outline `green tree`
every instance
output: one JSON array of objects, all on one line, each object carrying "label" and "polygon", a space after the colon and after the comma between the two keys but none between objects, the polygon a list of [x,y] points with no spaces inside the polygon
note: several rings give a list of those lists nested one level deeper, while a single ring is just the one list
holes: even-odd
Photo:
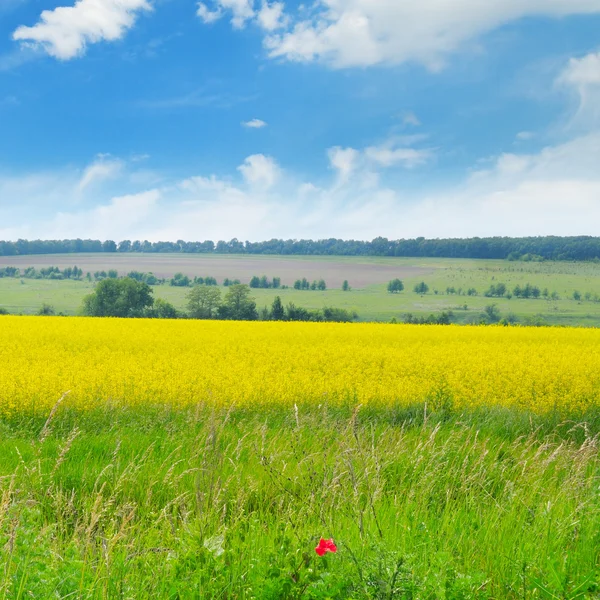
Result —
[{"label": "green tree", "polygon": [[489,323],[498,323],[501,318],[501,314],[496,304],[490,304],[485,307],[483,315],[484,319]]},{"label": "green tree", "polygon": [[57,313],[56,312],[53,306],[49,304],[45,303],[44,302],[39,310],[35,313],[39,316],[53,316]]},{"label": "green tree", "polygon": [[188,287],[191,282],[190,278],[182,273],[176,273],[170,281],[170,286],[183,287]]},{"label": "green tree", "polygon": [[258,314],[256,308],[256,303],[254,299],[250,294],[250,286],[243,284],[237,284],[230,287],[224,299],[223,303],[218,310],[218,317],[231,320],[254,320],[258,319]]},{"label": "green tree", "polygon": [[321,291],[324,291],[328,288],[324,279],[320,279],[317,283],[317,289]]},{"label": "green tree", "polygon": [[257,276],[253,276],[250,281],[250,285],[249,283],[250,288],[256,289],[260,287],[260,278]]},{"label": "green tree", "polygon": [[188,312],[191,318],[198,319],[212,319],[216,314],[218,309],[221,304],[221,292],[218,287],[203,285],[197,285],[192,288],[186,297]]},{"label": "green tree", "polygon": [[576,291],[573,292],[573,299],[580,302],[582,297],[580,292],[576,290]]},{"label": "green tree", "polygon": [[404,285],[402,281],[400,279],[396,278],[388,283],[387,290],[390,293],[398,293],[404,290]]},{"label": "green tree", "polygon": [[414,288],[415,293],[421,294],[422,295],[427,294],[429,290],[429,286],[424,282],[419,282],[421,283],[416,284]]},{"label": "green tree", "polygon": [[105,317],[142,317],[146,309],[152,306],[154,302],[152,289],[145,283],[129,278],[122,279],[104,279],[98,283],[94,292],[84,298],[83,307],[83,313],[88,316]]},{"label": "green tree", "polygon": [[179,313],[173,304],[161,298],[157,298],[152,309],[150,316],[161,319],[176,319],[180,317]]},{"label": "green tree", "polygon": [[348,280],[344,280],[343,284],[342,285],[342,290],[346,292],[351,290]]},{"label": "green tree", "polygon": [[276,321],[280,321],[284,320],[285,316],[285,312],[280,296],[276,296],[273,302],[271,312],[271,319]]}]

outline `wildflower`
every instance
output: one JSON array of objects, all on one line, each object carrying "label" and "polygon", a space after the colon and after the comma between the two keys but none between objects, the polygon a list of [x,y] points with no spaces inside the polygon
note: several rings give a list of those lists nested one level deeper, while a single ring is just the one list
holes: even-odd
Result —
[{"label": "wildflower", "polygon": [[326,540],[321,537],[319,544],[315,549],[316,553],[320,556],[324,556],[328,551],[333,553],[337,552],[337,547],[332,539]]}]

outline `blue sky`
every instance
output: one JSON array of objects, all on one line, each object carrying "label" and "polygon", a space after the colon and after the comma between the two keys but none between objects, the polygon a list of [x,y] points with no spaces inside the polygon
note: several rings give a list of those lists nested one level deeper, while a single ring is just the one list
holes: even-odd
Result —
[{"label": "blue sky", "polygon": [[600,207],[600,0],[320,0],[314,3],[291,0],[2,0],[0,7],[0,239],[84,237],[120,239],[265,239],[273,237],[445,237],[498,235],[597,234]]}]

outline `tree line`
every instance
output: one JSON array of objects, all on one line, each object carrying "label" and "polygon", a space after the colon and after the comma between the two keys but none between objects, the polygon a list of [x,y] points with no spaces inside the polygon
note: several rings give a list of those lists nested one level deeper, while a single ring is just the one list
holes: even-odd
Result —
[{"label": "tree line", "polygon": [[318,310],[312,310],[297,306],[291,302],[285,307],[278,295],[270,306],[258,311],[255,299],[251,295],[251,288],[245,284],[231,284],[224,296],[218,287],[204,283],[195,285],[186,296],[186,311],[177,310],[170,302],[153,298],[153,290],[146,282],[127,277],[119,279],[109,278],[100,281],[96,286],[95,291],[84,298],[82,312],[85,316],[128,318],[162,318],[173,319],[180,318],[203,319],[238,320],[250,321],[257,320],[329,322],[350,322],[358,319],[358,314],[344,309],[328,307]]},{"label": "tree line", "polygon": [[229,241],[214,241],[193,242],[181,240],[174,242],[159,242],[123,240],[119,242],[84,239],[58,240],[34,240],[0,241],[0,256],[43,254],[136,252],[153,253],[261,254],[272,255],[330,255],[353,256],[428,257],[487,259],[501,259],[530,261],[553,260],[581,261],[600,260],[600,237],[582,236],[560,237],[556,236],[513,238],[509,237],[433,239],[424,238],[391,240],[384,237],[378,237],[371,241],[332,239],[312,240],[275,239],[261,242],[240,241],[236,238]]}]

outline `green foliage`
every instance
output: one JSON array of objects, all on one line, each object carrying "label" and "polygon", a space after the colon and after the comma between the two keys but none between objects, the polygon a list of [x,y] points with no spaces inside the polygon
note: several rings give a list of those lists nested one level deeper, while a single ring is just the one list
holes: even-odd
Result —
[{"label": "green foliage", "polygon": [[249,287],[255,289],[277,289],[281,288],[281,280],[279,277],[275,277],[271,282],[266,275],[261,276],[263,277],[253,276],[250,281]]},{"label": "green foliage", "polygon": [[250,296],[250,289],[248,285],[242,284],[237,284],[229,287],[228,291],[224,298],[223,304],[218,307],[217,313],[219,318],[227,320],[257,320],[258,316],[255,299]]},{"label": "green foliage", "polygon": [[390,293],[398,293],[403,291],[404,289],[404,285],[402,281],[400,279],[396,278],[396,279],[390,281],[387,286],[387,291]]},{"label": "green foliage", "polygon": [[496,303],[490,304],[485,306],[482,317],[484,321],[491,324],[500,322],[501,317],[501,313]]},{"label": "green foliage", "polygon": [[53,306],[49,304],[45,303],[44,303],[37,312],[36,314],[39,316],[52,316],[56,315],[56,312]]},{"label": "green foliage", "polygon": [[88,316],[103,317],[144,317],[145,310],[153,305],[152,289],[147,284],[128,278],[121,279],[104,279],[98,283],[94,292],[84,298],[83,307],[83,313]]},{"label": "green foliage", "polygon": [[531,298],[538,299],[542,294],[539,287],[528,283],[522,287],[519,285],[516,286],[513,291],[513,295],[518,298],[522,298],[526,299]]},{"label": "green foliage", "polygon": [[129,278],[146,283],[149,285],[158,285],[164,282],[164,280],[162,280],[157,277],[151,272],[148,273],[136,271],[132,271],[127,274]]},{"label": "green foliage", "polygon": [[153,307],[151,309],[147,310],[145,316],[150,318],[169,319],[178,319],[182,316],[172,303],[160,298],[157,298],[154,303]]},{"label": "green foliage", "polygon": [[170,286],[183,287],[188,287],[191,285],[191,281],[189,277],[178,271],[170,281]]},{"label": "green foliage", "polygon": [[[187,410],[145,405],[132,410],[106,407],[85,413],[73,412],[64,404],[47,424],[48,414],[29,420],[0,421],[0,544],[3,559],[0,574],[0,595],[5,598],[216,598],[267,600],[349,600],[428,599],[467,600],[566,598],[595,599],[600,591],[598,562],[600,506],[598,491],[600,461],[595,444],[600,423],[597,418],[564,422],[511,411],[454,412],[443,398],[443,382],[439,383],[439,411],[432,404],[390,410],[332,406],[245,410],[198,405]],[[314,551],[320,537],[333,538],[339,550],[319,558]]]},{"label": "green foliage", "polygon": [[217,241],[189,242],[181,240],[174,242],[122,241],[117,244],[113,241],[85,240],[34,240],[0,241],[0,256],[10,256],[34,254],[49,254],[114,252],[175,253],[198,254],[216,253],[223,254],[313,255],[344,256],[419,257],[479,259],[506,259],[510,261],[539,262],[545,260],[584,261],[596,261],[600,259],[600,237],[574,236],[569,237],[547,236],[543,237],[509,238],[505,237],[460,239],[426,239],[422,237],[415,239],[389,240],[381,236],[370,241],[330,239],[316,240],[271,240],[263,242],[241,242],[237,239]]},{"label": "green foliage", "polygon": [[484,296],[489,297],[504,297],[507,292],[507,286],[503,283],[496,284],[492,284],[488,290],[484,294]]},{"label": "green foliage", "polygon": [[455,314],[451,311],[444,311],[436,315],[432,314],[426,317],[424,316],[419,317],[409,313],[404,316],[403,322],[407,324],[417,324],[421,325],[425,324],[430,325],[450,325],[454,320]]},{"label": "green foliage", "polygon": [[281,321],[285,319],[285,310],[282,303],[280,296],[276,296],[274,300],[271,308],[270,319],[276,321]]},{"label": "green foliage", "polygon": [[577,301],[581,301],[581,293],[577,290],[576,289],[573,293],[573,299]]},{"label": "green foliage", "polygon": [[194,319],[210,319],[215,317],[221,304],[221,292],[217,287],[204,285],[195,285],[186,296],[187,302],[187,309],[190,317]]},{"label": "green foliage", "polygon": [[424,282],[420,282],[414,286],[414,292],[422,295],[427,294],[429,290],[429,286]]},{"label": "green foliage", "polygon": [[342,291],[347,292],[351,290],[348,280],[344,280],[343,284],[342,285]]}]

